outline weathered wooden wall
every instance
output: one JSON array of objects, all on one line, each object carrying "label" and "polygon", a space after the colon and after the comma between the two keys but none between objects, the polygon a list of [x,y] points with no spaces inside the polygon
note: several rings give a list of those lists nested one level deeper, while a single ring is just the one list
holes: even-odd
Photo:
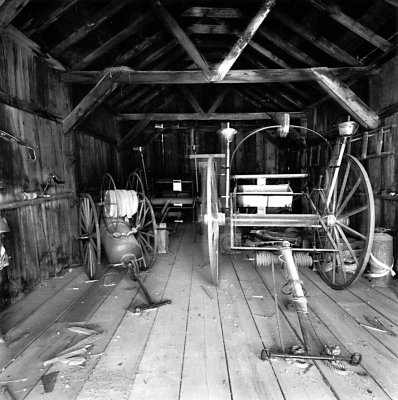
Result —
[{"label": "weathered wooden wall", "polygon": [[[76,238],[77,234],[77,219],[76,192],[88,189],[99,192],[102,174],[108,172],[118,175],[118,158],[116,150],[117,131],[113,115],[107,110],[101,109],[73,132],[64,136],[62,120],[72,109],[70,87],[60,82],[58,70],[54,69],[51,60],[47,60],[37,51],[37,47],[15,30],[7,30],[0,37],[0,129],[28,142],[36,148],[36,161],[30,160],[27,148],[0,139],[0,214],[5,217],[12,231],[4,234],[3,239],[7,252],[11,257],[9,266],[0,271],[0,308],[14,301],[37,286],[42,280],[58,274],[80,260]],[[58,185],[52,184],[48,191],[49,197],[41,197],[50,172],[54,173],[66,183]],[[24,191],[39,196],[33,200],[19,200],[20,196]]]}]

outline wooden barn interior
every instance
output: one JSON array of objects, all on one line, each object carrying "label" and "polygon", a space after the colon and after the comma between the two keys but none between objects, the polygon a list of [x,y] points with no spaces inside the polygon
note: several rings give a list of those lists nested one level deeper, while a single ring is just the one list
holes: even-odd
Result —
[{"label": "wooden barn interior", "polygon": [[168,399],[172,400],[323,399],[398,399],[398,289],[394,278],[398,253],[398,137],[398,105],[398,0],[0,0],[0,399]]}]

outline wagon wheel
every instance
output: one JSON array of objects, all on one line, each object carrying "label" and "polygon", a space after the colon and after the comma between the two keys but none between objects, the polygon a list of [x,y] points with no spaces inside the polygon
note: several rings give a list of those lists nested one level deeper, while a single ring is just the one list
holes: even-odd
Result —
[{"label": "wagon wheel", "polygon": [[[336,167],[332,164],[328,165],[321,191],[318,194],[318,200],[316,206],[321,218],[320,220],[321,228],[315,231],[315,240],[318,248],[329,249],[334,249],[334,252],[324,252],[317,256],[319,263],[319,272],[325,282],[334,289],[344,289],[354,284],[359,278],[365,269],[370,256],[373,240],[375,221],[375,211],[373,194],[369,178],[362,164],[354,157],[350,155],[344,155],[338,173],[337,183],[333,192],[329,193],[333,173]],[[331,201],[326,205],[328,196]]]},{"label": "wagon wheel", "polygon": [[157,245],[157,236],[156,221],[153,209],[151,204],[147,197],[141,193],[138,193],[138,207],[137,211],[131,220],[131,226],[137,240],[141,247],[142,255],[145,264],[140,269],[146,269],[151,267],[155,260]]},{"label": "wagon wheel", "polygon": [[104,217],[108,219],[105,224],[107,231],[112,234],[117,231],[118,224],[121,220],[118,220],[119,213],[116,186],[114,181],[111,175],[106,172],[102,180],[100,198]]},{"label": "wagon wheel", "polygon": [[81,253],[83,256],[83,262],[88,276],[91,280],[95,276],[97,269],[97,265],[101,265],[101,246],[100,233],[96,206],[92,198],[89,194],[81,194],[79,197],[79,238],[78,236]]},{"label": "wagon wheel", "polygon": [[212,281],[214,285],[218,285],[219,279],[219,232],[218,209],[218,200],[216,176],[214,159],[210,156],[206,170],[206,179],[202,180],[203,184],[202,193],[202,208],[204,215],[202,219],[205,225],[203,232],[205,241],[204,246],[204,251],[209,260]]},{"label": "wagon wheel", "polygon": [[138,193],[143,193],[141,194],[145,195],[145,191],[144,186],[142,180],[140,176],[137,172],[132,172],[129,176],[127,180],[126,189],[129,190],[133,190]]}]

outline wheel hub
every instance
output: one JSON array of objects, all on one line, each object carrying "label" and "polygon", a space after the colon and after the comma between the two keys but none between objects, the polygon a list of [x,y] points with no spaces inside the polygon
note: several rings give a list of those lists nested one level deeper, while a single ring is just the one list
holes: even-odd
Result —
[{"label": "wheel hub", "polygon": [[335,226],[337,220],[335,216],[332,214],[328,214],[330,215],[327,215],[326,219],[326,223],[328,227],[332,227]]}]

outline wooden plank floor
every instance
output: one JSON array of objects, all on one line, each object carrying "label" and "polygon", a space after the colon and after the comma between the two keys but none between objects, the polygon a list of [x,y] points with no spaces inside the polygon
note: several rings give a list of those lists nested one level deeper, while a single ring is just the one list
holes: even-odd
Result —
[{"label": "wooden plank floor", "polygon": [[[124,269],[110,268],[96,281],[88,281],[83,271],[79,269],[49,281],[32,293],[0,314],[0,325],[5,334],[6,343],[0,346],[0,385],[7,387],[15,399],[77,399],[81,400],[116,399],[183,399],[232,399],[236,400],[257,399],[398,399],[398,337],[367,329],[359,324],[367,322],[363,316],[378,317],[384,324],[398,333],[398,291],[395,285],[390,288],[372,287],[364,278],[350,290],[335,291],[326,286],[316,273],[308,269],[299,269],[307,293],[311,322],[319,339],[327,345],[338,345],[343,353],[360,352],[364,359],[359,367],[349,366],[345,374],[337,373],[320,361],[312,362],[304,368],[281,360],[262,361],[259,356],[263,347],[281,349],[277,323],[272,272],[270,268],[255,269],[247,254],[221,254],[221,280],[218,289],[211,285],[208,266],[203,266],[201,243],[193,225],[186,225],[170,236],[170,253],[159,256],[152,270],[144,276],[146,286],[155,299],[171,299],[173,304],[139,314],[128,311],[129,306],[144,300],[136,282],[131,282]],[[67,330],[72,326],[84,326],[99,332],[83,366],[74,366],[58,363],[44,367],[43,362],[83,339],[84,335]],[[279,290],[286,282],[283,270],[277,270],[275,275],[281,335],[287,349],[302,342],[297,315],[286,306],[290,298]],[[54,387],[44,386],[43,381],[48,377],[53,377]],[[0,397],[6,395],[0,389]]]}]

